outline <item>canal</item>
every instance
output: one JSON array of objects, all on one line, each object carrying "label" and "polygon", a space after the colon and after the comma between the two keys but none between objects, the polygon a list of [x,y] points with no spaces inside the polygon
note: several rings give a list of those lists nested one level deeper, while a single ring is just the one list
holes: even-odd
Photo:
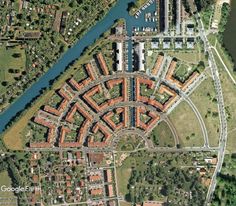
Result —
[{"label": "canal", "polygon": [[[56,64],[51,68],[21,96],[5,111],[0,115],[0,133],[2,133],[7,125],[17,114],[25,109],[26,105],[32,101],[35,97],[39,96],[42,88],[48,88],[50,84],[50,80],[54,79],[57,77],[64,71],[68,64],[80,57],[83,52],[83,50],[91,45],[105,32],[113,25],[116,20],[123,18],[126,20],[127,30],[128,36],[131,37],[132,33],[133,27],[149,27],[151,28],[156,27],[156,22],[146,22],[144,16],[144,12],[154,12],[156,8],[156,4],[155,3],[148,7],[137,19],[129,14],[127,10],[128,8],[128,4],[137,0],[119,0],[116,4],[108,13],[105,17],[89,30],[83,38],[82,38],[60,58]],[[132,44],[130,40],[128,51],[128,70],[132,72]]]},{"label": "canal", "polygon": [[233,59],[234,63],[236,63],[236,23],[236,2],[235,0],[231,0],[231,10],[230,15],[228,21],[226,25],[226,29],[224,33],[223,41],[226,48],[230,54]]}]

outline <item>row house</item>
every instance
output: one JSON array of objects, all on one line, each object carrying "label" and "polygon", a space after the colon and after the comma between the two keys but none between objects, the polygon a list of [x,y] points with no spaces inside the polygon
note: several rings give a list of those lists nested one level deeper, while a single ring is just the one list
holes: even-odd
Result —
[{"label": "row house", "polygon": [[98,55],[97,53],[97,57],[96,55],[99,64],[102,71],[103,75],[109,75],[109,70],[107,66],[104,58],[102,54],[103,53],[99,53]]},{"label": "row house", "polygon": [[167,80],[175,84],[176,86],[184,91],[188,88],[189,85],[193,83],[195,79],[199,76],[199,73],[195,71],[187,80],[183,83],[176,79],[175,79],[173,75],[176,68],[177,62],[178,61],[173,60],[172,61],[169,67],[166,77]]},{"label": "row house", "polygon": [[79,83],[73,78],[72,77],[69,81],[69,84],[75,89],[78,91],[81,91],[82,88],[86,86],[90,83],[96,79],[96,77],[95,77],[93,69],[90,63],[88,63],[87,65],[86,63],[85,69],[87,73],[88,77],[80,82]]},{"label": "row house", "polygon": [[[115,109],[115,112],[109,112],[103,116],[104,121],[110,126],[113,131],[116,131],[122,129],[120,128],[124,128],[128,127],[129,116],[128,115],[128,107],[120,107]],[[115,114],[118,115],[122,114],[122,118],[120,122],[117,125],[112,119],[112,118]]]},{"label": "row house", "polygon": [[136,83],[136,89],[135,94],[136,96],[136,100],[141,102],[146,103],[155,107],[161,110],[163,110],[163,105],[159,102],[152,98],[144,96],[141,95],[141,86],[142,84],[147,85],[148,89],[154,89],[155,87],[155,82],[149,79],[144,78],[140,77],[138,77],[135,79]]},{"label": "row house", "polygon": [[97,93],[101,94],[103,93],[102,86],[100,85],[98,85],[94,87],[84,94],[83,97],[86,101],[92,108],[98,112],[102,111],[103,110],[107,107],[108,107],[108,103],[107,102],[101,103],[103,104],[98,105],[95,100],[93,100],[92,96],[93,96]]},{"label": "row house", "polygon": [[158,55],[158,57],[155,64],[154,68],[152,70],[152,75],[156,76],[158,74],[159,70],[160,69],[164,59],[164,56],[162,55]]},{"label": "row house", "polygon": [[34,122],[47,128],[48,128],[47,138],[46,142],[36,142],[32,143],[31,141],[30,146],[30,147],[35,148],[39,147],[40,148],[47,148],[51,147],[51,145],[53,141],[54,137],[56,133],[56,128],[55,124],[54,124],[48,120],[43,118],[44,117],[40,117],[38,116],[34,118]]},{"label": "row house", "polygon": [[177,101],[178,98],[179,100],[179,97],[177,93],[175,91],[164,85],[161,85],[158,92],[161,94],[167,93],[170,97],[167,102],[164,103],[164,107],[163,110],[166,111]]},{"label": "row house", "polygon": [[[146,131],[152,130],[151,129],[157,122],[160,118],[159,116],[156,112],[152,111],[147,111],[145,107],[137,107],[135,111],[135,123],[136,127],[140,128]],[[142,114],[146,114],[146,115],[151,118],[146,122],[144,122],[141,120],[141,116]]]},{"label": "row house", "polygon": [[109,140],[111,139],[112,135],[108,129],[108,128],[104,126],[104,125],[100,123],[95,123],[97,124],[93,127],[92,131],[95,135],[96,134],[100,131],[103,136],[102,140],[101,142],[95,141],[94,142],[94,138],[92,135],[89,139],[88,143],[88,147],[103,147],[107,146]]}]

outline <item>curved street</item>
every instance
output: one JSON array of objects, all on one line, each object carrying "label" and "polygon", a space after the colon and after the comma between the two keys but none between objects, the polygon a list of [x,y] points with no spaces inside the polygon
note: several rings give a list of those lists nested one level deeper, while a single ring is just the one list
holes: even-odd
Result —
[{"label": "curved street", "polygon": [[224,104],[224,100],[221,86],[221,82],[219,76],[218,68],[213,55],[212,48],[207,38],[206,31],[205,31],[203,23],[199,13],[198,14],[197,10],[195,6],[195,17],[197,21],[200,33],[201,38],[204,44],[205,54],[206,52],[209,56],[208,60],[214,82],[218,102],[218,106],[220,121],[220,132],[219,143],[218,160],[214,173],[212,177],[211,183],[209,187],[205,203],[205,205],[210,205],[213,193],[214,193],[217,179],[217,175],[221,170],[224,159],[225,152],[226,148],[227,138],[227,122]]}]

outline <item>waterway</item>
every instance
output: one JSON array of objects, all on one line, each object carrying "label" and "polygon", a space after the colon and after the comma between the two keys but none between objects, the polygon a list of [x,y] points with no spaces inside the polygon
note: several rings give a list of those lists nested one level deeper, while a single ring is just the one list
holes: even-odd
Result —
[{"label": "waterway", "polygon": [[233,59],[233,60],[236,64],[236,28],[235,24],[236,20],[236,2],[235,0],[231,0],[231,10],[229,18],[227,23],[225,33],[224,31],[224,36],[223,41],[226,48],[230,54]]},{"label": "waterway", "polygon": [[[137,19],[132,16],[130,16],[127,10],[128,8],[128,4],[137,0],[119,0],[116,4],[108,13],[105,17],[89,30],[84,37],[80,40],[61,57],[55,65],[51,68],[21,96],[5,111],[0,115],[0,133],[3,132],[6,126],[9,122],[13,118],[20,112],[24,110],[27,104],[31,102],[33,99],[39,95],[42,88],[47,88],[50,84],[50,80],[52,80],[59,76],[65,69],[69,63],[76,59],[80,57],[82,53],[85,48],[91,45],[105,32],[113,25],[116,20],[123,18],[126,20],[127,30],[128,36],[131,37],[132,35],[132,31],[134,27],[149,27],[153,28],[156,27],[156,22],[145,22],[144,12],[154,12],[156,8],[156,4],[155,3],[148,7]],[[129,41],[128,54],[128,70],[132,72],[132,45]]]}]

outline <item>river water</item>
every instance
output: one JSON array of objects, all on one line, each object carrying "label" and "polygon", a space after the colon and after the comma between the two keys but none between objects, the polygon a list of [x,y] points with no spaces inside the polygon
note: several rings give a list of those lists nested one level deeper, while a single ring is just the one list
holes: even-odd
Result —
[{"label": "river water", "polygon": [[[29,103],[36,97],[40,94],[40,89],[49,87],[49,82],[59,76],[65,69],[69,63],[76,59],[80,57],[82,53],[85,48],[91,45],[106,31],[112,26],[117,19],[124,18],[126,21],[128,36],[132,36],[132,31],[133,27],[156,27],[156,22],[145,22],[144,13],[143,11],[137,20],[135,17],[129,15],[127,10],[128,6],[128,3],[134,2],[137,0],[119,0],[116,4],[109,12],[105,17],[89,30],[88,33],[63,55],[54,66],[50,69],[35,83],[6,110],[0,116],[0,133],[3,132],[6,126],[10,120],[16,116],[16,114],[24,110],[25,106]],[[133,47],[129,46],[128,59],[129,71],[133,70],[132,69],[132,48]],[[156,8],[156,4],[154,3],[145,10],[145,12],[154,12]]]},{"label": "river water", "polygon": [[236,2],[235,0],[231,0],[231,10],[229,18],[227,23],[225,33],[224,31],[224,36],[223,41],[226,48],[230,54],[233,59],[234,63],[236,63]]}]

